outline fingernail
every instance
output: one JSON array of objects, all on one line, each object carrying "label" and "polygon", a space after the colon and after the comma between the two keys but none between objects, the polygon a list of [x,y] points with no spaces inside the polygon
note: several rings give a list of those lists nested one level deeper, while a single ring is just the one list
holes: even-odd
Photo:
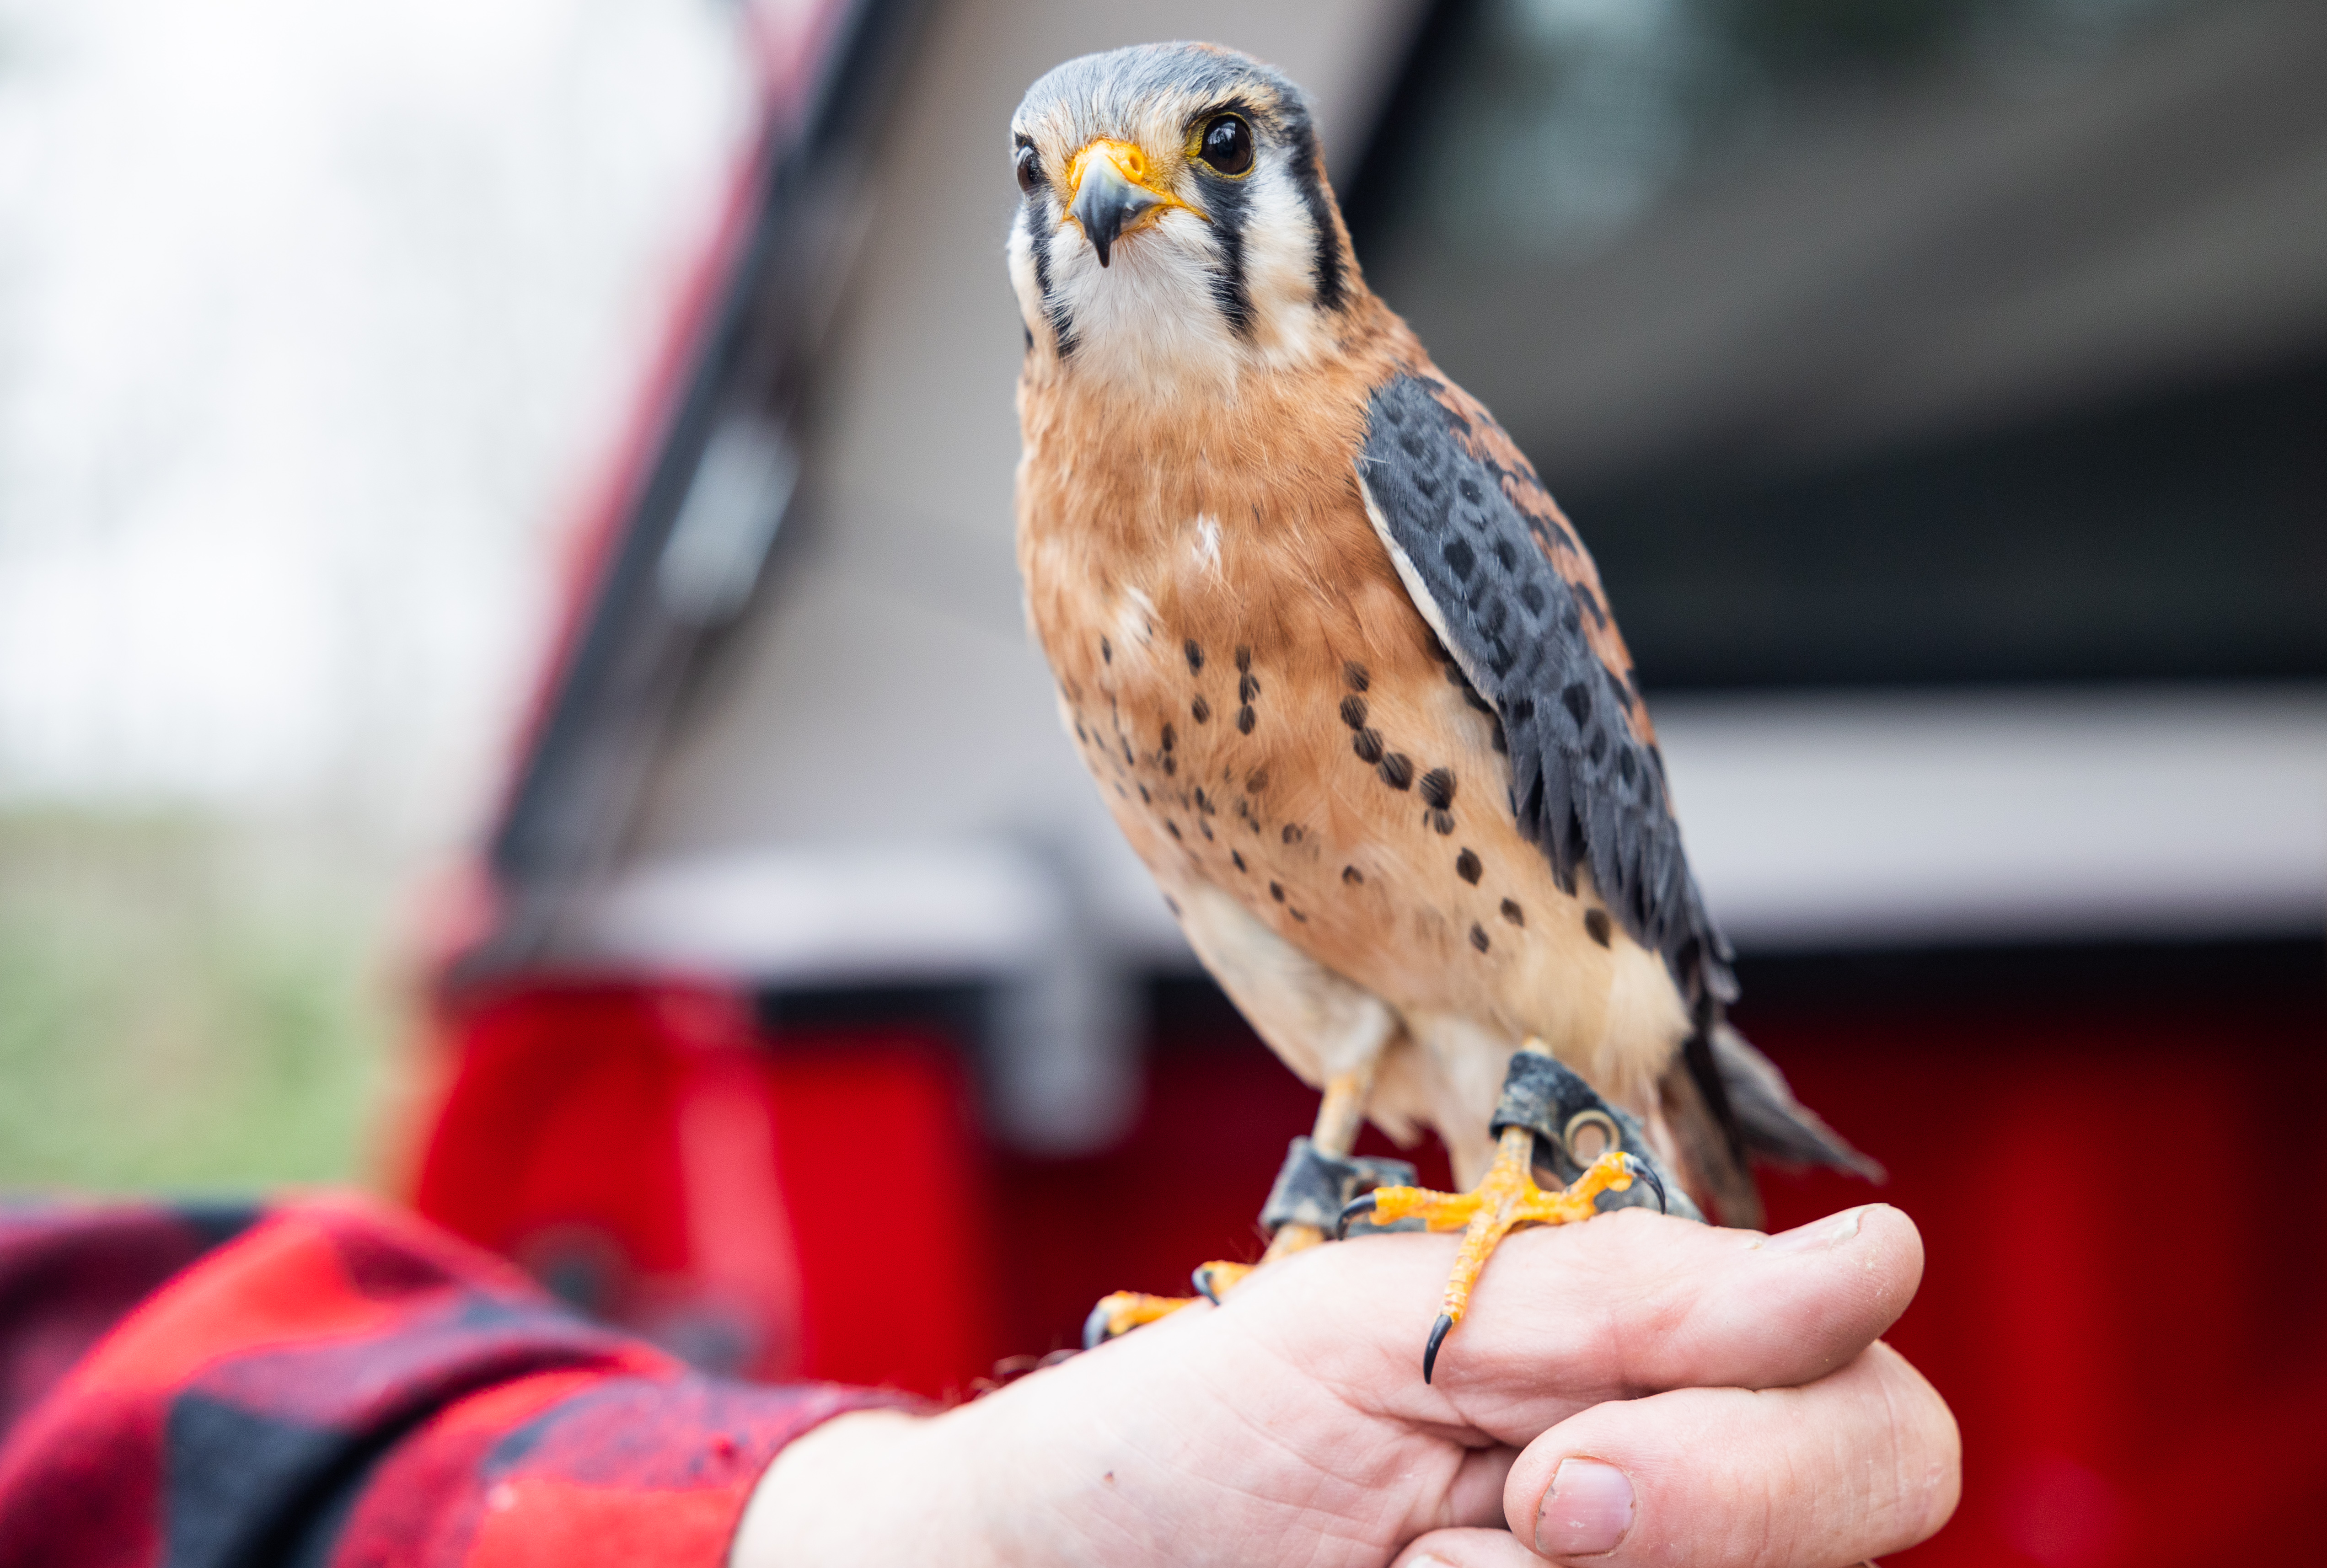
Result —
[{"label": "fingernail", "polygon": [[1845,1244],[1860,1234],[1866,1209],[1863,1206],[1793,1229],[1770,1238],[1762,1244],[1760,1249],[1771,1255],[1813,1251]]},{"label": "fingernail", "polygon": [[1634,1515],[1634,1495],[1628,1477],[1617,1467],[1590,1459],[1567,1459],[1558,1465],[1538,1517],[1535,1545],[1538,1554],[1556,1558],[1590,1556],[1613,1551],[1629,1530]]}]

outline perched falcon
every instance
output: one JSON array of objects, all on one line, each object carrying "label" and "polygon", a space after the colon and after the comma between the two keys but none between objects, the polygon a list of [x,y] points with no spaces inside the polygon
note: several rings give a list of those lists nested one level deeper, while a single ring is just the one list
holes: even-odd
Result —
[{"label": "perched falcon", "polygon": [[[1217,46],[1164,43],[1072,60],[1032,86],[1011,126],[1020,201],[1006,255],[1025,327],[1017,544],[1032,621],[1054,672],[1064,722],[1124,832],[1157,880],[1197,955],[1276,1054],[1325,1097],[1265,1210],[1274,1257],[1332,1234],[1341,1208],[1471,1233],[1425,1357],[1425,1376],[1490,1251],[1513,1224],[1579,1218],[1612,1203],[1653,1200],[1750,1226],[1760,1217],[1747,1156],[1865,1168],[1723,1019],[1734,990],[1724,947],[1687,867],[1652,725],[1591,557],[1521,452],[1364,285],[1298,89],[1269,67]],[[1468,1193],[1429,1194],[1349,1153],[1363,1117],[1401,1142],[1435,1128]],[[1123,1295],[1094,1313],[1095,1339],[1159,1314],[1176,1302]],[[1207,1294],[1232,1285],[1242,1265],[1199,1270]]]}]

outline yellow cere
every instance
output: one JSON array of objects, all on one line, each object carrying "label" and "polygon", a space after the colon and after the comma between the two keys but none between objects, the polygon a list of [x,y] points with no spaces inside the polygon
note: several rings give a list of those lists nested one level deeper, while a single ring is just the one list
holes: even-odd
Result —
[{"label": "yellow cere", "polygon": [[1125,180],[1157,197],[1160,204],[1130,227],[1136,228],[1171,208],[1185,210],[1210,222],[1209,215],[1180,200],[1160,182],[1164,176],[1153,167],[1144,149],[1135,144],[1102,136],[1090,142],[1077,153],[1069,165],[1067,201],[1070,207],[1093,157],[1107,158]]}]

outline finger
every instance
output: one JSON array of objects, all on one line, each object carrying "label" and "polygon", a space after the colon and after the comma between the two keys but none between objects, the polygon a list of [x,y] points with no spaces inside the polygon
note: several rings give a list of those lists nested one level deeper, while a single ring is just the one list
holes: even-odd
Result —
[{"label": "finger", "polygon": [[1875,1344],[1846,1367],[1806,1387],[1758,1391],[1698,1387],[1593,1407],[1546,1433],[1515,1463],[1505,1491],[1507,1518],[1541,1554],[1558,1563],[1689,1564],[1691,1568],[1834,1568],[1914,1545],[1937,1530],[1953,1511],[1959,1493],[1960,1445],[1954,1420],[1933,1388],[1887,1345]]},{"label": "finger", "polygon": [[1546,1568],[1542,1559],[1504,1529],[1465,1529],[1437,1530],[1413,1541],[1397,1559],[1392,1568]]},{"label": "finger", "polygon": [[1776,1387],[1806,1383],[1853,1359],[1898,1317],[1920,1283],[1923,1249],[1913,1223],[1892,1207],[1871,1204],[1772,1237],[1629,1210],[1515,1235],[1497,1252],[1441,1358],[1435,1386],[1413,1375],[1456,1244],[1452,1237],[1399,1234],[1313,1249],[1252,1276],[1220,1311],[1266,1319],[1291,1354],[1388,1414],[1419,1422],[1462,1423],[1503,1442],[1525,1443],[1549,1425],[1598,1402],[1693,1386]]}]

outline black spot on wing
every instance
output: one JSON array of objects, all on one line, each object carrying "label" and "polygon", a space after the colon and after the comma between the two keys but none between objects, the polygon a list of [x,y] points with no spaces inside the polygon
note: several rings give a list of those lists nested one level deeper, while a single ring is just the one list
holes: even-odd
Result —
[{"label": "black spot on wing", "polygon": [[1509,760],[1509,796],[1521,830],[1543,849],[1563,887],[1574,891],[1578,867],[1587,868],[1611,910],[1632,938],[1659,953],[1700,1016],[1734,994],[1727,946],[1711,919],[1687,866],[1658,753],[1625,721],[1637,698],[1606,671],[1584,637],[1585,621],[1604,625],[1607,611],[1594,597],[1587,604],[1546,555],[1529,515],[1511,497],[1537,486],[1532,472],[1509,473],[1463,444],[1468,427],[1420,377],[1398,376],[1375,392],[1359,472],[1443,621],[1455,657],[1499,722],[1497,739]]}]

